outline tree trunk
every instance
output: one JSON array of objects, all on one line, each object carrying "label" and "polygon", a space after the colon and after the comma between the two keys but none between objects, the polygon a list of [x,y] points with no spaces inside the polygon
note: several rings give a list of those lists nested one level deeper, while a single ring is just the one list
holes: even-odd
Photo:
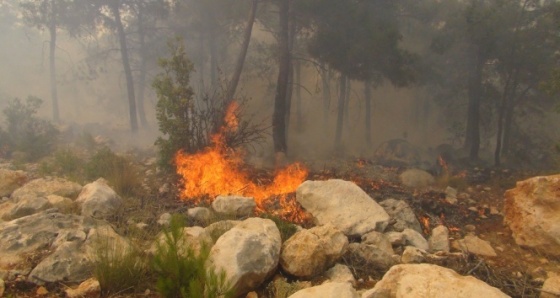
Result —
[{"label": "tree trunk", "polygon": [[365,107],[365,131],[366,135],[365,136],[367,146],[371,146],[372,141],[371,138],[371,123],[372,119],[371,118],[372,110],[371,106],[372,96],[371,80],[367,79],[364,83],[364,87]]},{"label": "tree trunk", "polygon": [[148,122],[146,116],[144,104],[145,86],[147,67],[147,62],[148,58],[146,54],[145,33],[144,22],[144,8],[139,4],[138,13],[138,29],[140,48],[140,57],[141,61],[140,67],[138,93],[137,99],[138,103],[138,113],[140,124],[142,128],[148,128]]},{"label": "tree trunk", "polygon": [[480,104],[482,93],[482,67],[484,62],[478,50],[476,57],[469,75],[468,84],[468,111],[467,118],[466,137],[464,146],[469,152],[469,158],[474,161],[478,159],[480,143]]},{"label": "tree trunk", "polygon": [[287,152],[286,131],[286,124],[285,120],[286,110],[286,99],[288,87],[290,57],[289,48],[289,0],[280,0],[279,5],[279,15],[280,31],[278,35],[279,55],[279,70],[272,123],[274,149],[277,156],[280,154],[284,154]]},{"label": "tree trunk", "polygon": [[[292,112],[293,92],[295,87],[294,80],[294,73],[295,71],[291,55],[290,54],[289,64],[289,68],[288,85],[286,99],[286,116],[285,114],[286,122],[286,139],[290,138],[289,137],[291,125],[292,124],[291,119]],[[294,46],[295,44],[296,26],[292,11],[293,7],[291,4],[293,0],[289,0],[289,15],[288,22],[289,26],[288,41],[289,52],[293,53]]]},{"label": "tree trunk", "polygon": [[335,149],[335,154],[339,155],[343,154],[342,133],[344,118],[345,102],[347,77],[341,74],[339,84],[340,84],[339,89],[338,111],[337,112],[337,120],[335,136],[335,141],[334,145]]},{"label": "tree trunk", "polygon": [[58,97],[56,77],[55,54],[56,48],[56,41],[57,37],[56,28],[56,0],[51,0],[51,20],[49,26],[50,39],[49,50],[50,84],[52,105],[53,121],[56,123],[60,122],[59,110]]},{"label": "tree trunk", "polygon": [[345,96],[346,103],[345,104],[344,115],[344,119],[346,127],[349,127],[349,112],[350,102],[351,84],[351,80],[347,77],[346,81]]},{"label": "tree trunk", "polygon": [[209,42],[210,60],[210,78],[211,90],[214,91],[217,86],[218,80],[217,71],[218,67],[218,63],[216,39],[216,32],[214,28],[210,29],[210,34],[208,42]]},{"label": "tree trunk", "polygon": [[[225,100],[228,102],[233,100],[240,78],[243,68],[246,57],[247,52],[251,37],[253,26],[255,20],[258,4],[258,0],[253,0],[251,9],[244,32],[244,36],[243,41],[237,61],[233,76],[228,85],[226,96]],[[288,29],[286,29],[286,34],[288,34]],[[288,46],[287,43],[287,36],[286,39],[286,46]],[[288,13],[286,11],[286,16]]]},{"label": "tree trunk", "polygon": [[330,108],[331,94],[330,86],[331,76],[331,72],[328,70],[326,65],[321,65],[320,68],[320,74],[322,82],[323,107],[323,126],[325,130],[328,125],[329,112]]},{"label": "tree trunk", "polygon": [[295,69],[294,70],[295,80],[294,78],[295,83],[294,87],[296,92],[296,98],[295,96],[297,108],[296,113],[296,127],[298,132],[301,132],[303,128],[302,129],[303,121],[302,108],[301,85],[301,63],[298,59],[294,64]]},{"label": "tree trunk", "polygon": [[129,113],[131,129],[132,132],[136,132],[138,129],[137,112],[132,73],[130,65],[128,52],[126,44],[126,38],[121,18],[119,7],[119,2],[120,1],[116,0],[111,3],[111,9],[115,19],[120,47],[121,56],[126,78],[128,99],[129,105]]}]

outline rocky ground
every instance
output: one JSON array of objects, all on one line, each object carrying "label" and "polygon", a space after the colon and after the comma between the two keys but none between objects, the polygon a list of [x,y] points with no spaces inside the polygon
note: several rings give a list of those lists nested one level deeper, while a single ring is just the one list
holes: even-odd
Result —
[{"label": "rocky ground", "polygon": [[[226,197],[207,203],[196,204],[179,200],[174,178],[157,171],[152,156],[129,154],[134,159],[142,181],[134,195],[121,195],[104,179],[76,183],[69,177],[48,175],[39,170],[40,164],[20,164],[8,159],[0,162],[0,297],[94,297],[99,295],[99,283],[92,279],[96,254],[102,241],[108,247],[140,247],[147,257],[154,253],[154,244],[161,240],[160,231],[168,224],[172,214],[184,214],[188,224],[182,231],[188,241],[184,245],[200,249],[201,242],[211,246],[207,265],[224,270],[235,287],[236,294],[245,297],[473,297],[560,297],[560,176],[526,180],[538,173],[468,168],[435,177],[424,171],[410,167],[385,167],[368,160],[318,161],[307,163],[311,170],[307,182],[303,183],[292,196],[311,217],[296,228],[280,220],[255,211],[255,203],[251,198]],[[110,296],[158,296],[153,279],[148,278],[144,284],[128,292],[111,292]],[[266,169],[254,172],[260,180],[267,179]]]}]

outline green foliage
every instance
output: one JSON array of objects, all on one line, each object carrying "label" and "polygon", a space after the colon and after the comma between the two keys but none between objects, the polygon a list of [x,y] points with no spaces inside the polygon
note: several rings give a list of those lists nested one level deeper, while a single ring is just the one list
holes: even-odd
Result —
[{"label": "green foliage", "polygon": [[193,65],[186,55],[184,48],[180,40],[175,40],[168,43],[171,57],[167,58],[163,58],[159,60],[159,66],[163,69],[163,73],[159,74],[155,79],[153,83],[153,87],[158,97],[158,101],[156,107],[156,115],[159,125],[159,130],[168,138],[160,137],[157,139],[156,144],[159,148],[159,158],[160,166],[167,169],[171,167],[173,158],[176,152],[183,150],[187,152],[192,152],[196,149],[200,148],[204,140],[197,132],[195,117],[194,96],[194,92],[190,86],[190,75],[194,70]]},{"label": "green foliage", "polygon": [[284,278],[275,278],[272,282],[268,284],[265,290],[267,297],[282,298],[286,298],[290,296],[300,290],[306,287],[303,283],[299,282],[290,283]]},{"label": "green foliage", "polygon": [[297,226],[294,224],[284,220],[279,217],[271,215],[266,215],[262,218],[267,218],[273,221],[276,225],[280,232],[281,237],[282,241],[283,242],[287,240],[297,232]]},{"label": "green foliage", "polygon": [[110,149],[105,147],[98,150],[90,159],[85,166],[85,177],[88,182],[102,177],[108,181],[110,186],[119,194],[125,196],[133,196],[138,193],[141,186],[141,178],[139,174],[139,170],[126,158],[116,154]]},{"label": "green foliage", "polygon": [[153,264],[154,271],[157,275],[157,288],[160,294],[164,297],[190,297],[195,298],[202,297],[206,298],[217,297],[233,297],[233,289],[228,285],[224,271],[216,274],[212,268],[206,268],[206,261],[209,255],[209,248],[203,245],[200,251],[196,251],[190,246],[184,247],[183,234],[184,222],[179,216],[173,216],[169,228],[164,230],[165,242],[158,245]]},{"label": "green foliage", "polygon": [[14,152],[19,152],[18,157],[24,161],[34,161],[50,153],[54,148],[58,133],[57,129],[49,121],[36,118],[36,114],[43,101],[37,97],[29,96],[24,103],[18,97],[10,102],[3,112],[6,118],[6,131],[0,131],[0,149],[3,155],[8,155]]},{"label": "green foliage", "polygon": [[150,277],[149,266],[139,251],[131,246],[127,247],[121,247],[108,237],[104,239],[98,239],[95,247],[94,264],[94,276],[99,282],[103,294],[113,294],[140,290],[139,286],[144,286]]}]

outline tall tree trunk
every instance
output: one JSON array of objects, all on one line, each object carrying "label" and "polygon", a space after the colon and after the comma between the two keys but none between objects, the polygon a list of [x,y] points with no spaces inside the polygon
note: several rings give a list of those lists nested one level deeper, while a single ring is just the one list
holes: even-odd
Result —
[{"label": "tall tree trunk", "polygon": [[205,89],[204,83],[205,79],[205,59],[206,55],[205,50],[205,34],[204,29],[201,29],[199,33],[199,64],[197,70],[197,71],[199,78],[199,87],[198,94],[197,98],[200,100],[204,97]]},{"label": "tall tree trunk", "polygon": [[296,98],[296,127],[298,132],[302,131],[303,120],[302,109],[301,85],[302,84],[301,79],[301,63],[298,59],[294,64],[295,69],[294,70],[294,79],[295,83],[294,86],[296,95],[295,100]]},{"label": "tall tree trunk", "polygon": [[370,147],[372,142],[371,137],[372,131],[371,133],[372,110],[371,105],[372,107],[372,95],[371,80],[367,79],[364,83],[364,87],[365,107],[365,134],[366,144]]},{"label": "tall tree trunk", "polygon": [[478,160],[480,142],[480,104],[482,93],[482,69],[484,61],[483,61],[481,53],[477,52],[476,57],[469,75],[468,82],[468,111],[467,118],[466,137],[464,147],[468,150],[470,160]]},{"label": "tall tree trunk", "polygon": [[[258,4],[258,0],[253,0],[251,9],[244,32],[243,42],[240,51],[236,64],[235,68],[234,73],[228,85],[225,100],[229,102],[229,101],[233,100],[240,78],[243,68],[246,57],[247,52],[251,38],[252,30],[256,15]],[[286,34],[288,34],[288,29],[286,29]],[[286,39],[286,46],[288,46],[287,43],[287,36]],[[288,13],[286,11],[286,16]]]},{"label": "tall tree trunk", "polygon": [[325,130],[328,125],[329,114],[330,110],[331,92],[330,86],[331,76],[331,72],[327,68],[324,64],[320,66],[320,74],[322,82],[323,107],[323,126]]},{"label": "tall tree trunk", "polygon": [[210,34],[208,42],[209,42],[210,60],[210,78],[211,90],[214,91],[217,86],[218,80],[217,76],[218,60],[217,54],[216,35],[216,31],[213,27],[210,31]]},{"label": "tall tree trunk", "polygon": [[126,44],[126,38],[123,25],[121,20],[120,9],[119,11],[120,4],[118,0],[116,0],[111,2],[111,9],[115,19],[120,47],[121,56],[126,78],[127,89],[129,108],[129,112],[131,131],[135,133],[138,129],[137,112],[134,88],[133,79],[132,73],[130,65],[128,52]]},{"label": "tall tree trunk", "polygon": [[351,81],[347,76],[347,79],[345,91],[345,98],[346,100],[344,112],[344,119],[346,127],[349,127],[350,120],[349,117],[350,97],[351,89]]},{"label": "tall tree trunk", "polygon": [[56,0],[51,0],[51,20],[49,26],[50,39],[49,50],[49,56],[50,84],[52,105],[53,121],[56,123],[60,122],[59,110],[58,97],[56,77],[56,73],[55,56],[57,35],[56,30]]},{"label": "tall tree trunk", "polygon": [[[285,114],[286,122],[286,137],[288,140],[290,132],[292,111],[293,93],[295,87],[294,80],[294,73],[295,71],[291,55],[290,54],[289,65],[289,69],[288,86],[286,98],[286,116]],[[290,6],[289,15],[289,21],[288,19],[289,27],[288,42],[289,52],[293,53],[295,43],[296,29],[297,29],[293,12],[293,6],[291,5],[293,0],[289,0],[289,8]]]},{"label": "tall tree trunk", "polygon": [[274,149],[277,156],[287,153],[286,128],[285,116],[286,114],[286,104],[288,85],[290,63],[289,40],[289,0],[279,0],[279,18],[280,30],[278,35],[279,55],[279,70],[272,123]]},{"label": "tall tree trunk", "polygon": [[139,5],[138,12],[138,29],[140,48],[140,58],[141,60],[139,77],[138,94],[137,98],[138,104],[138,113],[140,124],[142,128],[147,128],[148,124],[146,116],[144,104],[145,86],[147,67],[147,62],[148,58],[146,52],[145,36],[144,17],[144,7],[141,5]]},{"label": "tall tree trunk", "polygon": [[335,146],[335,154],[339,155],[343,154],[342,134],[344,119],[345,102],[347,77],[341,74],[339,84],[339,94],[338,105],[337,118],[334,148]]}]

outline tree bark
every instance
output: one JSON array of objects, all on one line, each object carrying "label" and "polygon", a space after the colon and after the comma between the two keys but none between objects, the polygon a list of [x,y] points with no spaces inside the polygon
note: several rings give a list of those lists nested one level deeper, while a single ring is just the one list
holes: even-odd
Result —
[{"label": "tree bark", "polygon": [[130,65],[129,57],[127,48],[126,43],[126,38],[123,25],[121,19],[119,7],[119,0],[111,1],[111,9],[115,19],[120,47],[121,56],[126,78],[127,89],[129,108],[129,112],[131,131],[135,133],[138,129],[137,112],[134,88],[132,73]]},{"label": "tree bark", "polygon": [[49,49],[49,60],[50,82],[50,87],[52,104],[53,120],[56,124],[60,122],[59,110],[58,95],[57,90],[55,56],[57,35],[56,28],[56,9],[56,0],[51,0],[51,19],[49,25],[50,40]]},{"label": "tree bark", "polygon": [[344,119],[346,127],[348,127],[350,122],[349,115],[350,98],[351,88],[351,80],[347,77],[346,81],[345,96],[346,103],[345,104],[344,115]]},{"label": "tree bark", "polygon": [[[232,101],[236,91],[240,78],[243,68],[251,37],[253,26],[255,20],[258,4],[258,0],[253,0],[251,9],[244,32],[244,36],[243,41],[237,61],[233,76],[228,85],[225,99],[227,102]],[[286,39],[286,47],[287,45],[287,37]],[[288,30],[286,29],[286,35]],[[285,13],[288,14],[288,12]]]},{"label": "tree bark", "polygon": [[339,98],[338,103],[337,120],[335,136],[335,141],[334,146],[335,150],[335,154],[339,155],[343,154],[342,136],[342,132],[344,120],[345,101],[347,77],[341,74],[339,84]]},{"label": "tree bark", "polygon": [[372,110],[371,106],[372,96],[371,80],[367,80],[364,82],[364,86],[365,108],[365,134],[366,144],[370,147],[372,142],[371,137],[371,123],[372,119],[371,118]]},{"label": "tree bark", "polygon": [[138,106],[138,113],[140,124],[142,128],[148,128],[148,122],[146,116],[144,104],[145,85],[147,68],[147,62],[148,58],[146,52],[145,36],[144,17],[144,8],[139,4],[138,11],[138,29],[140,48],[140,58],[141,60],[139,76],[138,97],[137,96]]},{"label": "tree bark", "polygon": [[464,147],[469,151],[469,156],[470,160],[477,160],[479,155],[480,139],[480,104],[482,93],[482,69],[484,61],[481,54],[477,51],[472,68],[469,75],[468,82],[468,109],[467,120],[466,135]]},{"label": "tree bark", "polygon": [[296,92],[295,91],[296,109],[296,128],[298,132],[301,132],[303,128],[303,121],[302,108],[301,85],[301,62],[297,60],[294,64],[295,69],[294,70],[294,79],[295,83],[294,87]]},{"label": "tree bark", "polygon": [[290,55],[289,50],[289,0],[279,0],[279,15],[280,31],[278,35],[279,55],[279,72],[277,81],[277,85],[272,123],[274,149],[277,154],[281,153],[286,154],[287,150],[286,133],[286,123],[285,119],[286,111],[286,104],[289,74]]},{"label": "tree bark", "polygon": [[328,125],[329,112],[330,108],[331,94],[330,86],[331,76],[331,72],[328,70],[326,65],[322,64],[320,67],[320,74],[322,82],[323,107],[323,126],[325,129]]}]

